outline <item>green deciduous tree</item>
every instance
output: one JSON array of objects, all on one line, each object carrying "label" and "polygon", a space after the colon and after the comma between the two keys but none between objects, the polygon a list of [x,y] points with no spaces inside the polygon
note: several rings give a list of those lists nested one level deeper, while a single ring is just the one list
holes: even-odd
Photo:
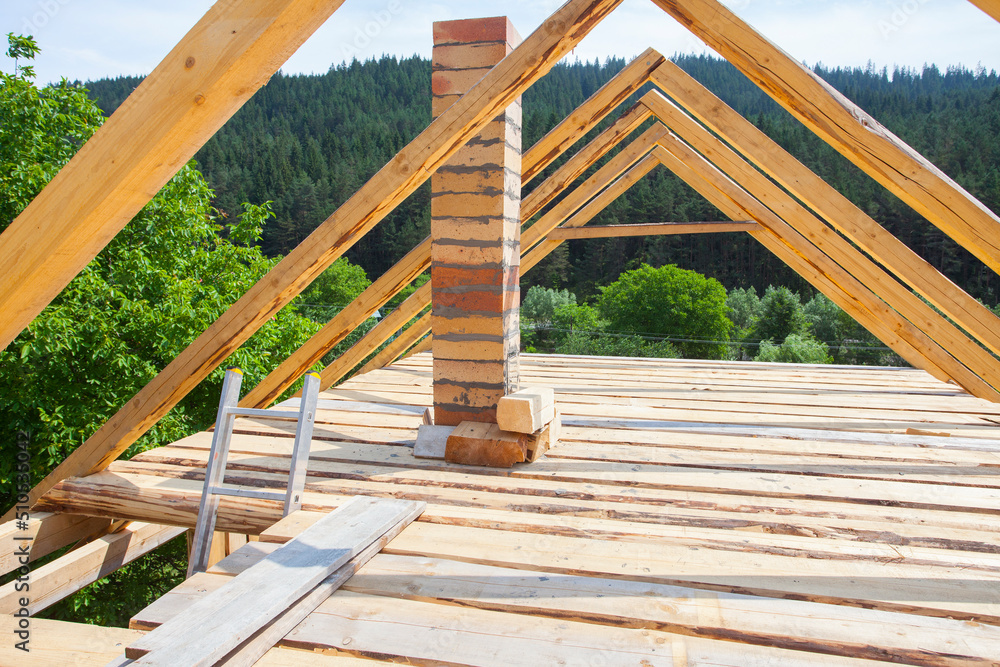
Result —
[{"label": "green deciduous tree", "polygon": [[769,286],[761,300],[761,310],[758,318],[747,335],[749,339],[755,341],[771,340],[773,342],[781,342],[790,334],[807,334],[809,324],[805,316],[799,295],[786,287],[779,287]]},{"label": "green deciduous tree", "polygon": [[725,288],[716,280],[672,265],[655,268],[645,264],[639,268],[622,274],[617,281],[602,289],[598,302],[598,309],[602,317],[608,321],[609,330],[668,337],[684,357],[723,359],[733,325],[728,316]]},{"label": "green deciduous tree", "polygon": [[559,307],[576,303],[576,296],[567,290],[552,289],[539,286],[533,286],[528,291],[521,304],[521,317],[541,325],[548,325],[552,323],[554,314]]},{"label": "green deciduous tree", "polygon": [[819,342],[810,336],[793,333],[788,335],[780,345],[773,344],[769,339],[762,342],[754,361],[773,362],[824,364],[831,364],[833,360],[828,353],[828,348],[825,343]]}]

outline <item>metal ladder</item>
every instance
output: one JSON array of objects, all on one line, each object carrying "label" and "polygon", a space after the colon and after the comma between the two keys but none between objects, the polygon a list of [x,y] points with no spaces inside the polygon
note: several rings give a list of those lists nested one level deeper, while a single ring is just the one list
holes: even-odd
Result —
[{"label": "metal ladder", "polygon": [[[187,573],[188,577],[207,569],[221,495],[284,501],[283,516],[301,508],[301,500],[305,483],[320,382],[319,373],[311,372],[306,374],[298,413],[237,407],[243,375],[241,369],[233,367],[226,371],[205,477]],[[223,484],[234,424],[236,416],[262,416],[272,419],[289,419],[298,421],[290,466],[288,486],[286,492],[254,489]]]}]

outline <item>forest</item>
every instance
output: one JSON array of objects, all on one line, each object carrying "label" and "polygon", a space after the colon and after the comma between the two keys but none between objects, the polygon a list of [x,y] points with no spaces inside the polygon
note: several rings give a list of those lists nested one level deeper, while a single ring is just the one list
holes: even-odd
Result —
[{"label": "forest", "polygon": [[[316,227],[430,121],[430,63],[422,58],[385,58],[333,67],[324,75],[275,75],[12,344],[0,352],[0,493],[5,509],[13,500],[12,448],[17,440],[30,440],[32,484],[77,447],[285,254]],[[742,233],[570,241],[522,278],[522,342],[527,352],[882,364],[901,363],[838,308]],[[1000,80],[995,72],[930,66],[920,70],[816,68],[818,73],[890,128],[995,211],[1000,211]],[[28,38],[8,35],[15,71],[0,73],[0,230],[4,229],[138,85],[137,77],[37,87],[31,63],[38,47]],[[723,60],[679,55],[674,60],[974,296],[993,307],[1000,299],[1000,278],[798,124]],[[242,366],[250,384],[256,382],[429,232],[429,189],[419,189],[225,363]],[[175,584],[183,572],[183,540],[129,566],[45,612],[53,617],[115,625]],[[531,145],[627,64],[622,59],[559,65],[524,96],[524,147]],[[594,220],[594,224],[719,220],[724,216],[664,169],[658,168]],[[127,452],[126,457],[205,428],[212,420],[223,373],[219,369]]]},{"label": "forest", "polygon": [[[268,257],[288,252],[430,122],[430,62],[420,58],[387,58],[333,67],[325,75],[275,75],[195,157],[215,193],[214,204],[225,217],[238,216],[243,202],[273,202],[274,217],[265,228],[261,248]],[[996,72],[962,68],[882,69],[815,68],[815,72],[879,120],[993,210],[1000,210],[1000,81]],[[801,125],[726,61],[706,56],[679,56],[672,59],[976,298],[992,305],[1000,301],[1000,278]],[[811,296],[813,289],[745,234],[583,240],[569,242],[522,279],[522,293],[535,285],[569,290],[584,300],[596,296],[599,286],[613,282],[624,270],[672,263],[717,279],[728,289],[754,287],[761,295],[769,285],[783,285]],[[560,64],[523,96],[525,150],[627,64],[620,58],[603,62]],[[703,221],[724,219],[721,213],[660,166],[590,224]],[[429,190],[424,186],[347,254],[374,279],[429,232]],[[109,115],[140,81],[136,77],[88,82],[90,94]],[[614,112],[592,135],[613,120]],[[645,89],[624,104],[631,104]]]}]

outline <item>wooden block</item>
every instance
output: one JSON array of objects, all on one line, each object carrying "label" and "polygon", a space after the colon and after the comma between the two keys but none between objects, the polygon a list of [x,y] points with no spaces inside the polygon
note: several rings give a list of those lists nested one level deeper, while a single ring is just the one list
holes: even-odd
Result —
[{"label": "wooden block", "polygon": [[400,524],[407,525],[423,511],[424,504],[407,501],[355,497],[223,587],[200,599],[181,617],[169,621],[130,645],[126,650],[126,657],[133,659],[143,658],[142,664],[157,665],[212,665],[282,613],[336,570],[347,563]]},{"label": "wooden block", "polygon": [[536,433],[554,419],[554,393],[551,387],[525,387],[500,399],[497,408],[497,420],[502,430],[528,434]]},{"label": "wooden block", "polygon": [[497,424],[465,421],[459,424],[448,438],[445,456],[446,461],[462,464],[509,468],[514,464],[525,460],[527,439],[524,434],[502,431]]},{"label": "wooden block", "polygon": [[526,461],[530,462],[534,462],[547,452],[549,449],[557,444],[561,433],[561,416],[557,407],[553,419],[545,426],[536,433],[532,434],[527,443]]},{"label": "wooden block", "polygon": [[418,433],[413,452],[414,456],[419,458],[445,459],[448,438],[457,427],[442,425],[419,425]]},{"label": "wooden block", "polygon": [[423,414],[422,419],[423,424],[428,425],[434,425],[434,420],[433,407],[429,407],[424,410]]}]

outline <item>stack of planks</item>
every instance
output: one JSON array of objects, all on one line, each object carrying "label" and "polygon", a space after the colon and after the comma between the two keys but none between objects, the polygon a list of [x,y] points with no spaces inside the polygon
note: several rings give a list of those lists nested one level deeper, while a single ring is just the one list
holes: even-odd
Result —
[{"label": "stack of planks", "polygon": [[[525,384],[551,386],[564,423],[559,442],[531,467],[479,468],[413,457],[411,447],[432,398],[431,358],[421,354],[321,394],[304,508],[326,512],[356,494],[426,501],[427,510],[280,643],[355,659],[479,665],[583,663],[599,660],[604,664],[859,665],[883,662],[923,665],[995,664],[1000,652],[1000,458],[997,407],[913,369],[904,369],[523,355]],[[211,434],[200,434],[115,464],[107,472],[64,482],[42,502],[46,509],[192,525]],[[231,451],[229,482],[260,488],[285,483],[292,432],[280,420],[240,419]],[[237,555],[247,564],[274,546],[252,542],[203,579],[192,579],[135,620],[135,627],[149,628],[231,575]],[[226,499],[219,511],[219,529],[260,533],[280,519],[280,508],[264,501]]]}]

